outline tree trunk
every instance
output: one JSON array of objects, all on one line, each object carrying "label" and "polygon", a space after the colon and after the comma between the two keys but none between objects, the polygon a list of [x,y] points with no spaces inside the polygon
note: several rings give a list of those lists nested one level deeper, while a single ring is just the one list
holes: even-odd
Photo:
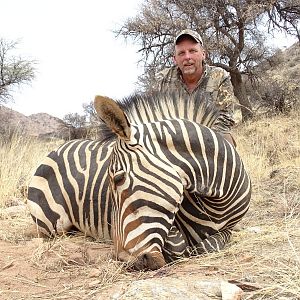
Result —
[{"label": "tree trunk", "polygon": [[242,79],[242,74],[236,69],[230,72],[232,85],[233,85],[234,94],[237,98],[238,99],[241,106],[242,120],[245,121],[253,117],[253,113],[251,105],[246,94],[246,91],[244,83]]}]

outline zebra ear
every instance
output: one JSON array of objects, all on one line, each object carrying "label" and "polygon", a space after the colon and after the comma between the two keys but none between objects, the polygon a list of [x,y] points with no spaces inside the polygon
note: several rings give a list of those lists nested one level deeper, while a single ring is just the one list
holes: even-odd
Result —
[{"label": "zebra ear", "polygon": [[114,132],[121,138],[126,140],[130,140],[130,132],[131,134],[130,124],[125,114],[118,104],[113,100],[107,97],[101,96],[96,96],[94,101],[94,105],[97,113],[101,120]]}]

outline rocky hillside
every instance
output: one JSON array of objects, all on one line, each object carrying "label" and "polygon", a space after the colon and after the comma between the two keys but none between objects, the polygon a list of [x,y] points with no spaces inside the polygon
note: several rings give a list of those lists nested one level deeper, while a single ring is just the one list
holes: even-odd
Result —
[{"label": "rocky hillside", "polygon": [[49,136],[53,135],[56,136],[60,136],[68,130],[65,123],[61,120],[46,113],[33,114],[29,116],[26,116],[18,112],[4,106],[0,104],[0,133],[6,132],[12,129],[17,129],[29,135],[36,136]]},{"label": "rocky hillside", "polygon": [[255,111],[259,108],[261,112],[267,112],[265,111],[280,113],[286,112],[293,108],[299,107],[300,103],[299,99],[300,95],[300,48],[299,41],[285,50],[279,50],[272,56],[259,65],[254,69],[251,77],[244,76],[244,81],[246,85],[247,94]]}]

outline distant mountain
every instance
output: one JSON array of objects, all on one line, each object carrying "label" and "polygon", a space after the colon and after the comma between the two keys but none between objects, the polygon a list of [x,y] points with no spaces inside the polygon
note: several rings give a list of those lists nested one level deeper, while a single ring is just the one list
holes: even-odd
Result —
[{"label": "distant mountain", "polygon": [[38,133],[41,134],[45,134],[53,132],[57,132],[61,130],[62,129],[66,128],[66,123],[65,123],[60,119],[56,117],[50,115],[46,113],[36,113],[38,114],[33,114],[28,117],[32,120],[31,121],[35,123],[38,129]]},{"label": "distant mountain", "polygon": [[64,137],[68,130],[67,125],[60,119],[50,115],[46,113],[39,113],[26,116],[3,105],[0,105],[0,133],[12,129],[18,129],[27,134],[33,136],[49,136]]}]

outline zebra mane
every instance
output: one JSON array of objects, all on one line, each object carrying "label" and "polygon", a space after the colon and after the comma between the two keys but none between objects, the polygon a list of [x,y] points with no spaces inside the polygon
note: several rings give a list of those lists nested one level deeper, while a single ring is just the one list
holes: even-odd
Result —
[{"label": "zebra mane", "polygon": [[220,111],[215,105],[211,98],[210,94],[199,91],[194,96],[186,98],[183,94],[174,92],[170,93],[162,93],[160,92],[144,94],[137,94],[129,97],[117,102],[125,112],[130,122],[136,124],[160,121],[168,119],[186,119],[210,127],[212,126],[215,120],[219,117]]},{"label": "zebra mane", "polygon": [[[199,91],[189,98],[180,93],[173,92],[167,93],[158,92],[152,93],[136,94],[123,99],[116,101],[121,108],[125,113],[130,123],[135,124],[140,124],[165,120],[176,119],[186,119],[208,127],[211,127],[222,113],[220,109],[217,108],[210,94],[200,91]],[[100,125],[100,131],[104,140],[111,139],[116,135],[109,130],[104,123]]]}]

